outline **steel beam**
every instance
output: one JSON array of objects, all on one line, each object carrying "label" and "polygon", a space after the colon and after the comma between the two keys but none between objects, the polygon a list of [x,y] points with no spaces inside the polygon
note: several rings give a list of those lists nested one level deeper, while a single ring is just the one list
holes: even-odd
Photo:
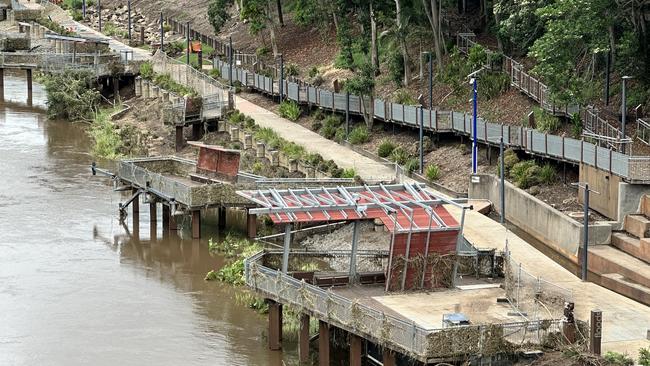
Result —
[{"label": "steel beam", "polygon": [[283,254],[282,269],[282,273],[287,273],[288,271],[289,254],[290,250],[291,242],[291,235],[292,225],[290,224],[286,224],[285,227],[284,243]]},{"label": "steel beam", "polygon": [[356,283],[357,277],[357,269],[356,271],[357,263],[357,254],[359,235],[360,227],[359,222],[357,219],[353,224],[352,249],[351,247],[349,270],[349,278],[350,284]]}]

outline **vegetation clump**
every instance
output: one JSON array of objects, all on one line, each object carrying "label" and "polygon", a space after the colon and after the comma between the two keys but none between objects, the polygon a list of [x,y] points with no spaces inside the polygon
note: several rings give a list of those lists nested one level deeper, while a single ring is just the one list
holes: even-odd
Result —
[{"label": "vegetation clump", "polygon": [[369,132],[366,126],[360,126],[355,128],[349,133],[348,140],[351,144],[355,145],[364,143],[368,141],[369,141],[370,137]]},{"label": "vegetation clump", "polygon": [[67,70],[64,72],[51,74],[41,77],[40,82],[44,85],[47,96],[48,104],[48,117],[55,118],[66,119],[72,121],[92,121],[99,106],[101,97],[99,92],[95,88],[95,79],[93,74],[89,71],[80,71]]},{"label": "vegetation clump", "polygon": [[297,121],[300,116],[301,112],[300,108],[296,102],[288,100],[285,100],[280,104],[279,111],[280,116],[294,122]]},{"label": "vegetation clump", "polygon": [[396,147],[396,145],[391,141],[387,139],[383,139],[380,143],[378,147],[378,156],[385,158],[389,157],[393,151]]},{"label": "vegetation clump", "polygon": [[426,178],[430,181],[435,181],[439,179],[440,177],[440,169],[437,165],[434,164],[428,165],[425,170],[425,174]]}]

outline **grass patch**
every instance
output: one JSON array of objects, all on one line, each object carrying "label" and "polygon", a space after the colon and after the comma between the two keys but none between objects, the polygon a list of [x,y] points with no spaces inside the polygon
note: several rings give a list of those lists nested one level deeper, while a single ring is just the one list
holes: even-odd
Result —
[{"label": "grass patch", "polygon": [[410,157],[407,151],[401,147],[396,147],[391,153],[389,156],[389,160],[390,160],[400,165],[402,165],[406,163]]},{"label": "grass patch", "polygon": [[386,158],[390,156],[390,155],[396,147],[396,146],[392,141],[385,139],[383,139],[378,147],[378,155],[383,158]]},{"label": "grass patch", "polygon": [[93,152],[94,155],[101,158],[115,160],[121,156],[120,151],[123,143],[119,134],[109,116],[118,108],[114,109],[101,109],[96,115],[89,132],[94,141]]},{"label": "grass patch", "polygon": [[351,131],[348,137],[348,141],[352,144],[355,145],[364,143],[368,141],[369,141],[370,137],[369,132],[366,126],[358,126]]},{"label": "grass patch", "polygon": [[439,179],[440,177],[440,169],[437,165],[434,164],[428,165],[425,170],[425,174],[426,178],[430,181],[435,181]]},{"label": "grass patch", "polygon": [[301,114],[301,110],[297,103],[293,101],[285,100],[280,104],[279,111],[280,116],[294,122],[297,121]]}]

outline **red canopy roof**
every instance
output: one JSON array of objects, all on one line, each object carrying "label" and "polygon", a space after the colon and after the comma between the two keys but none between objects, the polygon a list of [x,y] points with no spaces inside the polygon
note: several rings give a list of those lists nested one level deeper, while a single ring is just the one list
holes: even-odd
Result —
[{"label": "red canopy roof", "polygon": [[252,213],[269,214],[275,223],[284,223],[338,221],[380,219],[391,232],[458,230],[459,224],[441,204],[445,202],[423,189],[424,185],[412,184],[388,185],[323,188],[309,188],[294,190],[277,190],[237,191],[239,195],[259,204],[262,208],[250,210]]}]

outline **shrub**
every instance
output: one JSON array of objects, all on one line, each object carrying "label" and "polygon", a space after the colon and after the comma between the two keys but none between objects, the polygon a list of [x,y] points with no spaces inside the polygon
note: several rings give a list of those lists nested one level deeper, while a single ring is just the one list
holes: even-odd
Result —
[{"label": "shrub", "polygon": [[349,169],[345,169],[343,172],[342,177],[345,178],[355,178],[356,174],[356,173],[355,169],[351,168]]},{"label": "shrub", "polygon": [[323,112],[320,108],[317,108],[311,112],[311,116],[314,120],[318,121],[322,121],[325,117],[325,116]]},{"label": "shrub", "polygon": [[505,150],[504,155],[504,161],[505,173],[506,175],[510,174],[512,167],[520,161],[515,151],[511,148]]},{"label": "shrub", "polygon": [[316,132],[320,130],[323,127],[322,122],[318,121],[313,121],[311,125],[311,130]]},{"label": "shrub", "polygon": [[154,77],[155,73],[152,66],[151,62],[147,61],[141,64],[139,69],[140,73],[140,76],[144,79],[148,80],[152,80]]},{"label": "shrub", "polygon": [[177,41],[166,44],[166,48],[168,55],[172,56],[177,54],[182,53],[185,48],[185,45],[183,41]]},{"label": "shrub", "polygon": [[336,127],[340,126],[343,122],[342,118],[339,116],[332,114],[328,116],[323,120],[323,124],[326,126],[331,126]]},{"label": "shrub", "polygon": [[535,185],[539,184],[540,180],[540,167],[536,165],[533,160],[528,160],[526,161],[522,161],[514,165],[511,171],[511,176],[519,188],[525,189]]},{"label": "shrub", "polygon": [[641,366],[650,366],[650,348],[640,348],[639,351],[639,357],[638,361]]},{"label": "shrub", "polygon": [[83,15],[81,11],[75,9],[75,10],[72,11],[72,16],[73,20],[77,21],[81,21],[83,19]]},{"label": "shrub", "polygon": [[553,133],[559,129],[560,125],[560,120],[556,117],[541,109],[542,108],[535,107],[533,111],[534,116],[536,125],[536,129],[541,132],[548,133]]},{"label": "shrub", "polygon": [[329,139],[333,139],[335,136],[338,128],[330,125],[325,125],[320,131],[321,135],[326,138]]},{"label": "shrub", "polygon": [[383,158],[387,158],[393,151],[396,147],[394,143],[389,140],[385,139],[383,139],[380,143],[379,147],[378,148],[378,155]]},{"label": "shrub", "polygon": [[406,163],[409,158],[409,155],[406,150],[401,147],[396,147],[391,153],[388,159],[400,165],[402,165]]},{"label": "shrub", "polygon": [[234,124],[240,124],[245,121],[246,116],[238,111],[234,111],[229,117],[229,121]]},{"label": "shrub", "polygon": [[72,121],[77,121],[82,120],[89,121],[95,119],[95,111],[98,109],[101,95],[93,86],[95,82],[94,75],[86,71],[77,71],[69,70],[62,73],[50,74],[45,76],[41,79],[47,94],[48,116],[52,118],[66,119]]},{"label": "shrub", "polygon": [[510,84],[510,77],[506,74],[498,72],[493,73],[486,73],[482,74],[479,87],[479,92],[482,98],[489,100],[493,98],[498,96],[509,88]]},{"label": "shrub", "polygon": [[256,49],[256,54],[258,57],[262,57],[267,55],[270,53],[270,49],[267,47],[263,46]]},{"label": "shrub", "polygon": [[417,158],[411,158],[409,159],[408,159],[404,166],[405,170],[410,173],[414,172],[419,169],[419,159]]},{"label": "shrub", "polygon": [[110,110],[103,110],[97,114],[91,126],[90,134],[94,141],[93,153],[97,156],[107,159],[117,159],[120,155],[120,150],[123,145],[121,138],[110,118]]},{"label": "shrub", "polygon": [[417,104],[417,101],[410,95],[409,94],[407,90],[402,89],[398,89],[393,95],[393,98],[396,104],[397,103],[407,105],[413,105]]},{"label": "shrub", "polygon": [[284,101],[280,104],[279,111],[280,116],[288,119],[291,121],[297,121],[300,116],[301,112],[300,108],[296,102],[292,101]]},{"label": "shrub", "polygon": [[551,184],[555,181],[556,177],[556,173],[555,168],[550,164],[548,163],[541,167],[539,177],[540,181],[545,184]]},{"label": "shrub", "polygon": [[618,366],[630,366],[634,365],[634,360],[630,358],[627,354],[623,354],[616,352],[608,351],[605,355],[604,357],[606,361],[613,365]]},{"label": "shrub", "polygon": [[270,128],[266,127],[262,127],[255,132],[254,136],[256,140],[259,140],[268,143],[272,142],[271,141],[279,139],[279,137],[275,131]]},{"label": "shrub", "polygon": [[370,136],[368,130],[366,126],[360,126],[355,128],[349,133],[348,140],[352,145],[360,144],[364,143],[368,141]]},{"label": "shrub", "polygon": [[316,153],[317,154],[308,154],[305,159],[307,163],[314,167],[318,167],[324,160],[321,155]]},{"label": "shrub", "polygon": [[336,131],[334,138],[335,141],[339,143],[345,141],[346,133],[345,128],[343,127],[339,127]]},{"label": "shrub", "polygon": [[440,170],[438,166],[434,164],[430,164],[432,165],[427,166],[425,170],[425,175],[428,180],[433,181],[438,180],[440,176]]},{"label": "shrub", "polygon": [[576,139],[580,139],[582,135],[583,130],[583,126],[582,122],[578,113],[574,113],[571,117],[571,133],[572,137]]},{"label": "shrub", "polygon": [[282,143],[281,150],[282,152],[292,159],[298,159],[305,155],[306,151],[304,147],[293,142],[287,142],[283,144]]},{"label": "shrub", "polygon": [[299,69],[297,65],[293,63],[289,63],[285,68],[285,75],[288,76],[292,76],[294,77],[299,75]]},{"label": "shrub", "polygon": [[221,78],[221,71],[218,69],[212,69],[210,70],[209,71],[209,76],[213,78],[213,79],[217,79]]},{"label": "shrub", "polygon": [[252,117],[246,116],[245,119],[244,126],[248,129],[252,129],[255,125],[255,121]]},{"label": "shrub", "polygon": [[311,68],[309,72],[309,77],[312,78],[316,77],[319,73],[318,68],[315,66]]},{"label": "shrub", "polygon": [[252,167],[252,171],[253,173],[258,175],[263,171],[264,167],[264,165],[260,162],[255,162]]},{"label": "shrub", "polygon": [[330,171],[330,175],[334,178],[339,178],[343,177],[344,171],[343,169],[339,168],[335,168]]}]

